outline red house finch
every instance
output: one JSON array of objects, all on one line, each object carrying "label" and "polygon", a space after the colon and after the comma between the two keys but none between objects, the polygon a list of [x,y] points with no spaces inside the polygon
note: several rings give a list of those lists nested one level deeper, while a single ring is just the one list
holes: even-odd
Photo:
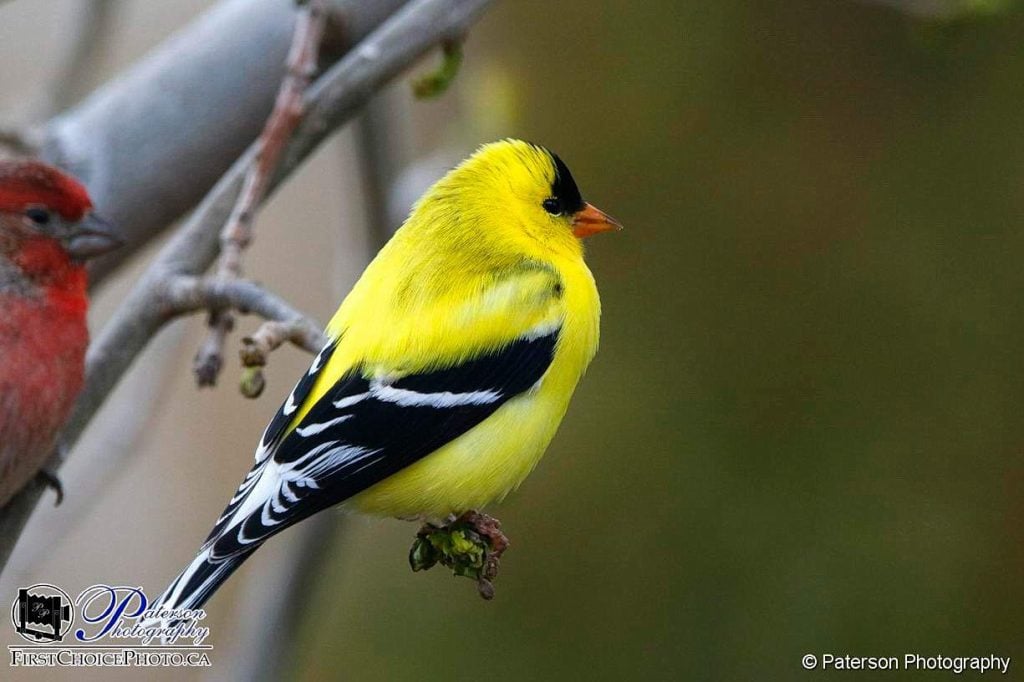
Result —
[{"label": "red house finch", "polygon": [[64,424],[83,383],[85,349],[88,341],[86,322],[87,301],[85,260],[113,249],[121,242],[91,213],[92,203],[81,183],[51,167],[32,161],[0,161],[0,507],[6,504],[15,493],[36,476],[55,446],[57,433]]}]

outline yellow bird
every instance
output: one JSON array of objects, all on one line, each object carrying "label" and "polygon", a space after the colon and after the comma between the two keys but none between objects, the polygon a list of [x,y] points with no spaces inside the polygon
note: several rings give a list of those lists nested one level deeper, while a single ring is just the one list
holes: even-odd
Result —
[{"label": "yellow bird", "polygon": [[553,437],[575,388],[598,346],[600,303],[593,276],[584,261],[581,238],[622,226],[584,201],[565,163],[545,148],[517,140],[507,140],[485,145],[426,192],[402,226],[372,261],[328,325],[329,340],[270,423],[256,452],[256,461],[194,560],[153,605],[161,609],[197,609],[268,537],[332,505],[379,516],[428,519],[463,513],[504,497],[530,474]]}]

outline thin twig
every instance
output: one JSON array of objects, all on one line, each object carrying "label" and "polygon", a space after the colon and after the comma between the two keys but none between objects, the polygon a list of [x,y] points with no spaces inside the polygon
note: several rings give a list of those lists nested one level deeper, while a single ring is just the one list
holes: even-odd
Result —
[{"label": "thin twig", "polygon": [[269,354],[288,341],[303,348],[306,343],[307,329],[302,319],[283,321],[266,321],[251,335],[243,338],[243,348],[239,353],[244,367],[264,367],[267,363]]},{"label": "thin twig", "polygon": [[[243,186],[236,203],[221,233],[221,251],[216,271],[217,279],[228,280],[242,276],[242,254],[253,239],[253,226],[257,210],[265,195],[272,174],[276,168],[286,144],[301,120],[304,110],[304,95],[317,68],[317,57],[328,14],[323,0],[307,0],[300,5],[285,74],[273,109],[257,142],[257,154],[246,174]],[[210,315],[208,335],[195,356],[193,369],[199,386],[213,386],[224,363],[223,358],[226,340],[235,323],[230,310],[222,310]]]},{"label": "thin twig", "polygon": [[255,283],[240,279],[224,280],[180,275],[173,277],[164,285],[163,308],[165,315],[182,315],[203,310],[219,311],[231,309],[242,313],[259,315],[267,321],[265,325],[277,325],[286,333],[268,352],[288,341],[314,355],[327,343],[319,325],[272,292]]},{"label": "thin twig", "polygon": [[[207,351],[209,362],[217,361],[219,371],[223,356],[222,350],[234,323],[232,311],[258,314],[265,320],[253,335],[245,337],[240,355],[244,369],[239,389],[248,398],[258,398],[265,386],[262,368],[267,364],[270,353],[288,342],[311,353],[317,353],[327,341],[319,325],[272,293],[253,283],[238,279],[197,278],[188,276],[177,276],[168,283],[164,305],[170,315],[181,315],[202,310],[210,310],[211,330],[199,352]],[[226,325],[217,324],[218,319],[229,321]]]}]

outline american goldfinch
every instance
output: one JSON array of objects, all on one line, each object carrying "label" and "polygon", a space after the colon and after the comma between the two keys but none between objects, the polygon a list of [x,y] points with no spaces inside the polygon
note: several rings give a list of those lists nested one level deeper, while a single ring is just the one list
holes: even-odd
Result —
[{"label": "american goldfinch", "polygon": [[[84,357],[88,339],[86,315],[88,304],[84,260],[115,248],[120,242],[92,213],[92,204],[84,187],[74,179],[49,166],[33,161],[0,161],[0,507],[37,474],[53,450],[58,431],[64,424],[83,383]],[[46,473],[47,480],[61,492],[56,479]]]},{"label": "american goldfinch", "polygon": [[244,560],[272,535],[332,505],[371,515],[427,519],[471,510],[504,497],[531,472],[553,437],[576,386],[597,349],[600,306],[594,279],[583,258],[581,238],[620,227],[613,219],[584,201],[567,167],[553,152],[523,141],[507,140],[485,145],[426,192],[403,225],[368,266],[327,327],[329,340],[270,422],[256,451],[255,463],[196,556],[154,604],[155,609],[199,608]]}]

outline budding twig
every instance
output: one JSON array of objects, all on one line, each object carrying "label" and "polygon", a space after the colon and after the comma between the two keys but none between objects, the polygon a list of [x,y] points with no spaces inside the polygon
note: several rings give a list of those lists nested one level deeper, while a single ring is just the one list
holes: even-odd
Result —
[{"label": "budding twig", "polygon": [[[304,112],[304,95],[317,69],[317,57],[328,14],[324,0],[304,0],[300,5],[285,74],[274,107],[258,140],[256,155],[247,170],[240,193],[222,230],[220,240],[221,250],[216,269],[216,279],[228,281],[242,276],[242,253],[252,241],[255,216],[268,188],[271,177],[292,134],[301,120]],[[214,385],[224,363],[223,358],[225,344],[235,321],[230,309],[211,311],[208,335],[196,353],[193,369],[199,386]],[[249,395],[255,391],[242,389]]]},{"label": "budding twig", "polygon": [[[266,383],[261,369],[267,364],[270,353],[287,342],[308,349],[313,336],[310,331],[309,324],[305,319],[293,319],[284,321],[267,320],[251,335],[243,338],[240,356],[244,370],[240,385],[240,389],[244,396],[255,399],[261,395]],[[326,341],[316,329],[317,349],[323,346]]]}]

